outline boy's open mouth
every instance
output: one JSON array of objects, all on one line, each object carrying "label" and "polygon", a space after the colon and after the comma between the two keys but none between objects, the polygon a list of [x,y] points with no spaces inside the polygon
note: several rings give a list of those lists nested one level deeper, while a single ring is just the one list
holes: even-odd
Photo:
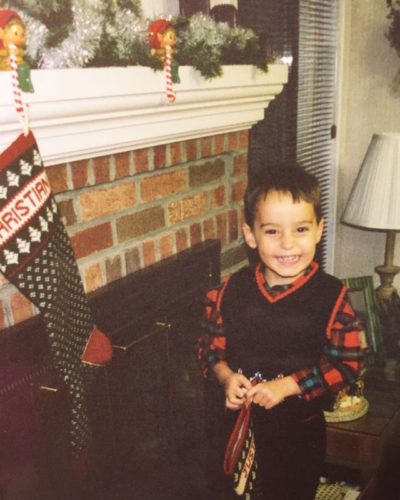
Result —
[{"label": "boy's open mouth", "polygon": [[300,258],[300,256],[296,255],[291,255],[289,256],[278,256],[277,258],[278,262],[285,264],[288,263],[293,263],[297,262]]}]

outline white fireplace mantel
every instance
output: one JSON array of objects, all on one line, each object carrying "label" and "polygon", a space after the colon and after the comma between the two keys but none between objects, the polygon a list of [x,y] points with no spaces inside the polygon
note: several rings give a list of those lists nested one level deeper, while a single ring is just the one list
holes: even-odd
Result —
[{"label": "white fireplace mantel", "polygon": [[[181,83],[174,86],[177,95],[175,103],[168,103],[165,98],[163,71],[156,72],[147,67],[32,70],[32,79],[35,89],[34,94],[22,94],[29,107],[30,125],[36,137],[45,165],[50,165],[178,141],[246,129],[262,119],[270,101],[281,92],[288,76],[288,67],[283,64],[269,65],[269,73],[264,73],[252,66],[224,66],[222,77],[207,80],[191,67],[180,67]],[[6,148],[22,131],[13,102],[10,73],[3,71],[0,76],[0,152]]]}]

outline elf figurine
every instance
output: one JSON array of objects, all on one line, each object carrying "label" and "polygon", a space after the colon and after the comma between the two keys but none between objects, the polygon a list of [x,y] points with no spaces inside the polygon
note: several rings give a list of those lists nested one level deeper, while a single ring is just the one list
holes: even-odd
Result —
[{"label": "elf figurine", "polygon": [[12,58],[16,62],[18,79],[21,90],[25,92],[35,92],[30,77],[30,66],[24,61],[26,40],[26,33],[25,26],[20,16],[13,10],[4,9],[0,11],[0,70],[12,70]]},{"label": "elf figurine", "polygon": [[175,100],[175,94],[172,89],[172,83],[180,83],[180,80],[178,72],[178,64],[173,58],[176,42],[176,32],[171,22],[165,19],[158,19],[150,24],[148,30],[149,38],[149,42],[151,49],[151,55],[155,56],[163,63],[164,69],[166,75],[167,95],[168,100],[171,101]]}]

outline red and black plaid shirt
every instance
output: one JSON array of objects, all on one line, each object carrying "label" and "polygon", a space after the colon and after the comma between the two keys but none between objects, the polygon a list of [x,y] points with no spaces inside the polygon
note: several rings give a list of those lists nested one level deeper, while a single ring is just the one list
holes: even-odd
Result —
[{"label": "red and black plaid shirt", "polygon": [[[326,333],[326,340],[318,366],[308,367],[291,374],[302,390],[302,397],[307,401],[324,395],[328,390],[336,392],[345,386],[354,382],[364,365],[364,356],[360,333],[362,327],[351,305],[345,287],[331,316]],[[226,281],[208,292],[205,303],[203,322],[203,331],[198,340],[197,349],[197,355],[201,370],[205,377],[211,376],[213,367],[217,362],[225,360],[226,346],[226,340],[223,319],[219,309]],[[306,276],[311,269],[292,283],[288,285],[269,287],[260,266],[256,270],[257,281],[261,280],[266,291],[275,300],[280,295],[285,295],[290,287],[300,288],[306,280]]]}]

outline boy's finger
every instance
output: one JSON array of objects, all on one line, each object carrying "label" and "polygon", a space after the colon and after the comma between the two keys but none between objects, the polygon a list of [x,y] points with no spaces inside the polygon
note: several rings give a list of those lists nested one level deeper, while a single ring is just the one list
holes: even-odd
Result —
[{"label": "boy's finger", "polygon": [[245,387],[247,389],[251,389],[253,387],[250,381],[243,375],[240,377],[240,381],[244,388]]},{"label": "boy's finger", "polygon": [[252,386],[247,390],[245,395],[247,399],[251,399],[254,395],[256,392],[256,386]]}]

